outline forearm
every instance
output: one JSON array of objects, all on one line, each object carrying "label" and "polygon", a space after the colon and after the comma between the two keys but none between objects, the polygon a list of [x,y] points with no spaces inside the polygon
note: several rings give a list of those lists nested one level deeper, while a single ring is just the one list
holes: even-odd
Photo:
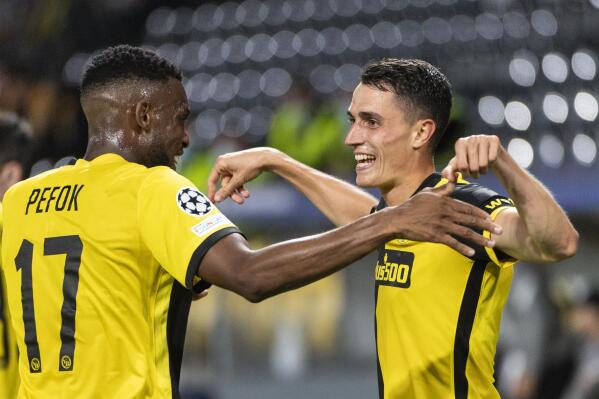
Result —
[{"label": "forearm", "polygon": [[292,184],[310,200],[331,222],[338,226],[342,226],[368,214],[377,201],[373,196],[353,185],[303,164],[280,152],[273,152],[268,159],[267,169],[283,178]]},{"label": "forearm", "polygon": [[289,290],[301,287],[333,273],[362,257],[392,237],[386,224],[384,212],[381,213],[362,218],[350,224],[325,233],[279,243],[251,252],[239,269],[243,273],[238,276],[240,284],[244,286],[246,291],[241,294],[253,303]]},{"label": "forearm", "polygon": [[[549,262],[559,260],[573,255],[576,251],[578,239],[578,235],[565,213],[546,188],[534,177],[518,165],[502,147],[499,151],[497,160],[493,165],[493,170],[515,203],[519,216],[519,220],[513,228],[514,234],[503,234],[507,239],[511,238],[511,242],[507,243],[508,254],[512,250],[518,252],[519,258],[530,261],[543,262]],[[502,248],[502,241],[499,237],[498,247]]]}]

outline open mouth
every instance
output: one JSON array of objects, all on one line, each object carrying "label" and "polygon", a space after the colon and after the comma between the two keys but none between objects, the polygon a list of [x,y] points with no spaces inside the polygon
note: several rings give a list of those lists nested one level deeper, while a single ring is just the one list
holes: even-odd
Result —
[{"label": "open mouth", "polygon": [[357,168],[360,169],[368,167],[372,165],[376,160],[376,156],[375,156],[371,154],[361,153],[357,153],[354,155],[357,163]]}]

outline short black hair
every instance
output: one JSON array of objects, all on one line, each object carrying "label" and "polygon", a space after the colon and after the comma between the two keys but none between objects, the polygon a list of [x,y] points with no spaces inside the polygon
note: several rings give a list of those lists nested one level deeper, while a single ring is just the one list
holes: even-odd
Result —
[{"label": "short black hair", "polygon": [[181,81],[182,77],[180,71],[174,64],[152,51],[139,47],[127,45],[118,45],[104,50],[89,61],[84,71],[80,88],[82,96],[91,89],[119,81],[134,80],[167,81],[170,77]]},{"label": "short black hair", "polygon": [[0,112],[0,167],[4,166],[7,162],[14,161],[18,162],[23,169],[23,175],[28,176],[31,168],[33,153],[33,135],[31,126],[27,121],[16,114],[12,112]]},{"label": "short black hair", "polygon": [[361,83],[385,91],[393,91],[405,108],[407,115],[412,115],[412,120],[424,118],[430,118],[436,123],[436,130],[433,136],[430,148],[433,154],[448,124],[452,101],[452,94],[451,85],[448,79],[438,68],[423,60],[413,59],[385,58],[381,60],[372,62],[367,65],[361,76]]}]

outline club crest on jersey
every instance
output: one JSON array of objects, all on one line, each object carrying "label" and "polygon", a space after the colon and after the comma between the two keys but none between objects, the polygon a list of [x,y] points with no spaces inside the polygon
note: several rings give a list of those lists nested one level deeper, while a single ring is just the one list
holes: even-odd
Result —
[{"label": "club crest on jersey", "polygon": [[208,214],[212,208],[212,205],[208,199],[200,192],[193,188],[181,188],[177,194],[177,203],[180,209],[189,214],[193,216],[202,216]]}]

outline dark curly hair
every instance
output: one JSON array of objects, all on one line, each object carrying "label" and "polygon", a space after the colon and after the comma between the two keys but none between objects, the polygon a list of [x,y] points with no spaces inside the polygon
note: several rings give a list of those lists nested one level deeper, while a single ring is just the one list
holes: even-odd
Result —
[{"label": "dark curly hair", "polygon": [[90,60],[84,72],[80,88],[82,96],[92,88],[95,88],[118,81],[127,80],[135,80],[142,79],[154,81],[163,81],[169,78],[174,78],[181,81],[181,74],[178,68],[172,63],[155,53],[145,49],[128,45],[118,45],[104,50]]},{"label": "dark curly hair", "polygon": [[28,122],[14,113],[10,112],[0,112],[0,168],[8,162],[15,161],[21,164],[25,175],[27,176],[31,167],[33,151],[32,132],[32,128]]},{"label": "dark curly hair", "polygon": [[367,65],[361,77],[361,83],[385,91],[393,91],[404,106],[407,115],[412,115],[412,121],[424,118],[430,118],[436,123],[436,130],[433,136],[430,148],[433,154],[448,124],[452,101],[451,85],[448,79],[434,66],[423,60],[411,59],[404,59],[386,58]]}]

